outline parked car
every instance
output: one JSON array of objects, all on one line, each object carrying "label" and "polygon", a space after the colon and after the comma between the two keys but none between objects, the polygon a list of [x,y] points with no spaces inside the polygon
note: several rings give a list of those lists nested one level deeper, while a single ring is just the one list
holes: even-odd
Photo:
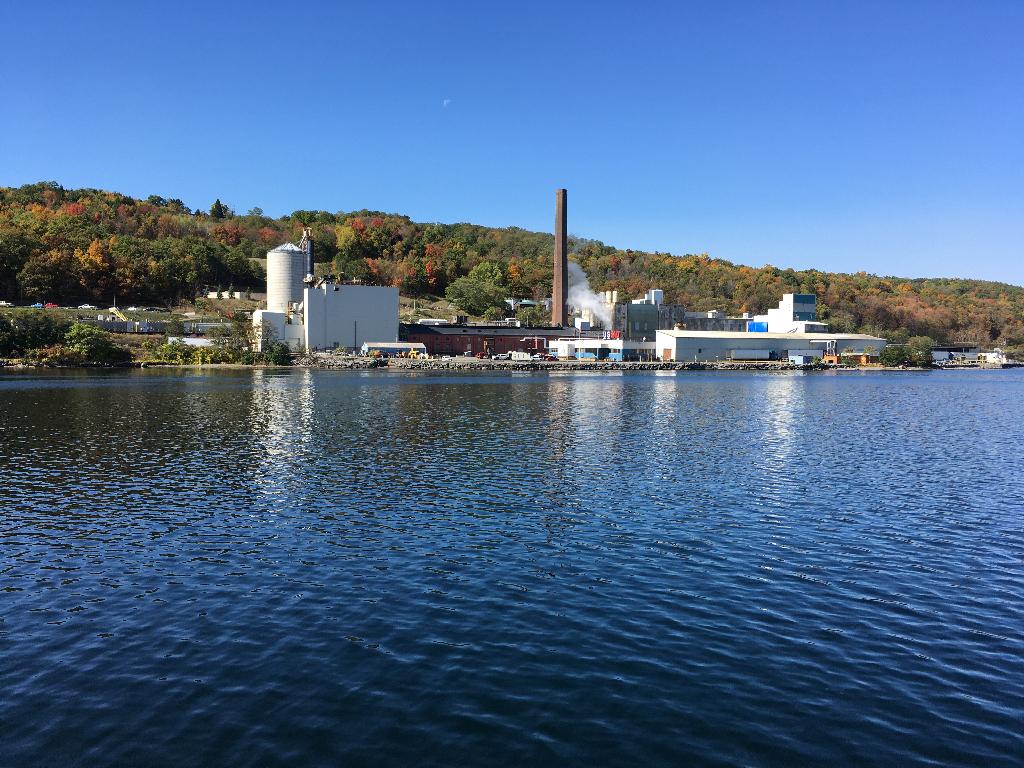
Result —
[{"label": "parked car", "polygon": [[60,308],[58,304],[51,302],[47,302],[44,306],[44,308],[51,309],[56,309]]},{"label": "parked car", "polygon": [[79,304],[78,309],[87,310],[94,310],[98,308],[96,306],[91,304],[86,303],[81,305],[80,306]]},{"label": "parked car", "polygon": [[159,312],[164,311],[164,310],[158,307],[149,306],[142,309],[144,310],[141,311],[152,312]]},{"label": "parked car", "polygon": [[500,353],[498,354],[492,355],[492,359],[497,360],[507,360],[511,357],[510,353]]},{"label": "parked car", "polygon": [[43,308],[45,306],[41,303],[38,302],[31,305],[30,304],[30,308],[34,308],[39,309]]},{"label": "parked car", "polygon": [[453,358],[449,355],[445,355],[440,358],[443,361],[449,361]]},{"label": "parked car", "polygon": [[531,359],[541,361],[554,361],[558,359],[554,356],[546,353],[538,353],[532,355]]},{"label": "parked car", "polygon": [[130,306],[125,309],[125,311],[134,312],[136,312],[141,311],[139,307],[135,306]]},{"label": "parked car", "polygon": [[11,307],[14,305],[10,302],[6,301],[0,301],[0,307]]}]

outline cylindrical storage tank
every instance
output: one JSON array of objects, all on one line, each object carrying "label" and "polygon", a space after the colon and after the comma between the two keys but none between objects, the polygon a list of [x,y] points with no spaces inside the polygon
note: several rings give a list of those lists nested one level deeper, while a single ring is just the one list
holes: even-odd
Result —
[{"label": "cylindrical storage tank", "polygon": [[306,253],[292,243],[286,243],[275,248],[267,253],[267,310],[274,312],[287,312],[289,304],[302,301],[306,266]]}]

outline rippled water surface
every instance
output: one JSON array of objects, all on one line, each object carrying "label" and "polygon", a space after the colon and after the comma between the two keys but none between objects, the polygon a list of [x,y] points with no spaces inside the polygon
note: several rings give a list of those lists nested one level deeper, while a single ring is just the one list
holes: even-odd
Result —
[{"label": "rippled water surface", "polygon": [[1022,765],[1024,743],[1024,372],[868,374],[446,375],[245,370],[0,376],[0,765],[450,765]]}]

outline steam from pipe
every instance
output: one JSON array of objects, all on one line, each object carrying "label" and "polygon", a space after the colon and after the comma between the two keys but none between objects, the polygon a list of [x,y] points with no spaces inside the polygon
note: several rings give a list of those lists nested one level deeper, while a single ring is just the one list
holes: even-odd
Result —
[{"label": "steam from pipe", "polygon": [[589,310],[595,319],[600,321],[605,328],[611,328],[612,324],[611,310],[601,297],[592,290],[585,272],[576,262],[568,261],[568,304],[577,310]]}]

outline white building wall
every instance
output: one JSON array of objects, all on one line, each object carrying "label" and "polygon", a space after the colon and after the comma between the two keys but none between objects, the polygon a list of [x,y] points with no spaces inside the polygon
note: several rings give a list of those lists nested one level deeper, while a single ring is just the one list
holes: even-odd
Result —
[{"label": "white building wall", "polygon": [[398,288],[388,287],[356,285],[339,285],[326,283],[305,290],[303,309],[305,320],[305,333],[304,346],[308,349],[327,349],[336,347],[359,349],[366,342],[398,341]]},{"label": "white building wall", "polygon": [[561,358],[575,358],[588,355],[600,355],[602,350],[607,350],[606,354],[613,354],[624,355],[628,358],[637,357],[648,359],[653,355],[656,347],[655,342],[629,341],[618,339],[604,339],[581,337],[552,339],[549,343],[548,350],[552,355]]},{"label": "white building wall", "polygon": [[277,312],[266,310],[257,310],[253,312],[252,323],[256,331],[257,351],[265,351],[274,342],[285,342],[292,350],[301,349],[304,345],[304,329],[299,317],[294,315],[290,318],[283,312]]},{"label": "white building wall", "polygon": [[285,339],[285,313],[266,310],[255,310],[252,316],[252,323],[255,330],[257,351],[265,351],[272,342]]},{"label": "white building wall", "polygon": [[[777,359],[787,359],[790,349],[802,355],[812,353],[819,357],[825,353],[827,346],[825,341],[834,339],[837,353],[846,351],[861,352],[870,346],[876,355],[885,345],[885,340],[871,337],[851,338],[846,339],[827,334],[803,334],[790,338],[779,338],[761,333],[738,334],[723,336],[677,336],[670,332],[658,331],[656,343],[656,353],[659,359],[668,359],[678,361],[714,362],[733,359],[734,351],[748,352],[759,350],[769,351]],[[819,343],[809,343],[812,338]]]}]

